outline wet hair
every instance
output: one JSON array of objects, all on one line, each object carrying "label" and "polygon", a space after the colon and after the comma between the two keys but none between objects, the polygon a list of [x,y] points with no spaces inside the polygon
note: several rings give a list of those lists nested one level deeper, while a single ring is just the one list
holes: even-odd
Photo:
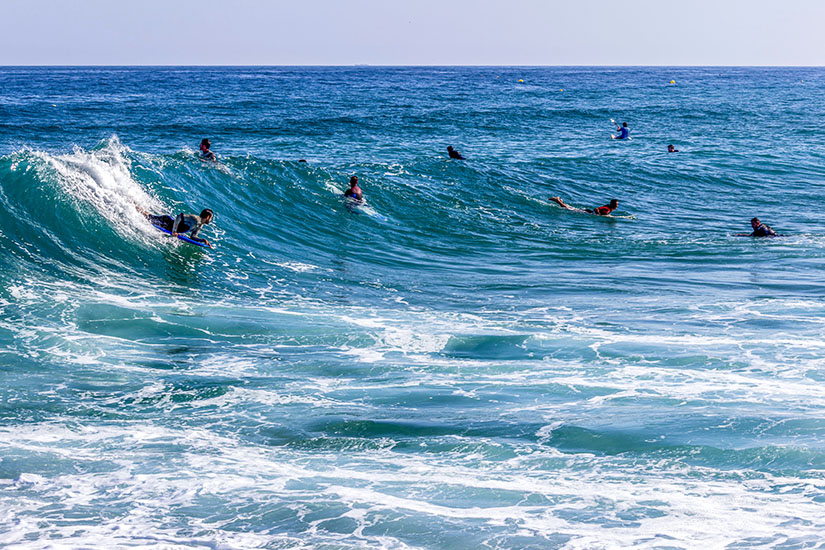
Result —
[{"label": "wet hair", "polygon": [[358,179],[357,176],[352,176],[350,179],[350,184],[356,184],[358,183]]},{"label": "wet hair", "polygon": [[616,199],[611,199],[609,204],[611,208],[614,208],[618,206],[618,200]]},{"label": "wet hair", "polygon": [[214,216],[213,211],[210,209],[204,209],[200,214],[200,218],[210,217],[210,218]]},{"label": "wet hair", "polygon": [[760,220],[756,217],[755,217],[751,219],[751,223],[760,223]]},{"label": "wet hair", "polygon": [[623,122],[622,125],[623,127],[627,127],[628,126],[627,122]]},{"label": "wet hair", "polygon": [[451,146],[447,146],[447,150],[449,151],[453,150],[453,147]]},{"label": "wet hair", "polygon": [[208,148],[211,147],[211,144],[208,138],[204,138],[201,142],[201,146],[205,146],[204,145]]}]

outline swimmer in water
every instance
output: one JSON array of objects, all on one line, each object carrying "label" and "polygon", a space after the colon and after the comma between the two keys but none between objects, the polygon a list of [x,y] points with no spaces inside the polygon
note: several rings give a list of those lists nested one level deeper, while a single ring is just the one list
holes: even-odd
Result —
[{"label": "swimmer in water", "polygon": [[627,122],[623,122],[621,126],[616,123],[617,130],[621,133],[614,139],[622,139],[620,140],[628,139],[629,135],[629,130]]},{"label": "swimmer in water", "polygon": [[608,205],[601,206],[594,209],[578,209],[565,204],[559,197],[550,197],[549,200],[568,210],[578,211],[582,211],[593,214],[603,216],[607,216],[618,207],[618,199],[612,199]]},{"label": "swimmer in water", "polygon": [[363,194],[361,189],[358,184],[358,180],[357,176],[352,176],[349,183],[351,187],[343,193],[345,197],[352,198],[359,201],[363,200]]},{"label": "swimmer in water", "polygon": [[448,146],[447,149],[449,157],[449,158],[459,160],[465,160],[465,158],[461,155],[459,151],[455,150],[452,146]]},{"label": "swimmer in water", "polygon": [[753,232],[749,234],[737,234],[737,236],[762,237],[775,237],[779,236],[774,230],[765,224],[761,222],[758,218],[754,217],[751,221],[751,225],[753,229]]},{"label": "swimmer in water", "polygon": [[211,144],[208,138],[204,138],[201,142],[200,146],[201,156],[201,160],[208,161],[217,162],[217,158],[215,154],[210,150]]},{"label": "swimmer in water", "polygon": [[136,205],[136,209],[152,224],[171,232],[173,236],[177,236],[181,233],[185,233],[189,232],[189,238],[194,241],[205,244],[211,248],[211,245],[208,240],[197,237],[197,235],[203,226],[210,223],[213,219],[214,215],[211,209],[205,209],[198,215],[181,213],[174,219],[168,215],[154,215]]},{"label": "swimmer in water", "polygon": [[667,146],[667,148],[669,153],[679,152],[679,150],[675,149],[674,145],[671,144]]}]

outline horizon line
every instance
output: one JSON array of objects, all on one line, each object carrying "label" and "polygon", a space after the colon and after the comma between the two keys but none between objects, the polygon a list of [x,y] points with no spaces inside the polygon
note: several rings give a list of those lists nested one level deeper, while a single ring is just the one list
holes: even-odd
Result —
[{"label": "horizon line", "polygon": [[0,68],[171,68],[812,68],[825,68],[825,65],[735,65],[731,64],[715,65],[692,64],[686,65],[652,65],[648,64],[626,65],[619,64],[607,65],[591,65],[569,64],[545,65],[495,65],[473,64],[400,64],[396,65],[390,64],[351,63],[353,64],[281,64],[269,65],[247,64],[218,64],[214,65],[206,64],[133,64],[129,65],[105,64],[24,64],[17,65],[0,64]]}]

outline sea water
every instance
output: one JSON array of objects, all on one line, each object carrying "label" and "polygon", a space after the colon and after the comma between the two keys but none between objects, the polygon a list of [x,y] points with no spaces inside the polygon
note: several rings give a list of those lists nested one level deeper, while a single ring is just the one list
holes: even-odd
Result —
[{"label": "sea water", "polygon": [[[821,548],[825,537],[825,231],[823,221],[825,70],[772,68],[355,68],[0,68],[0,544],[3,548],[406,549]],[[215,221],[200,232],[215,248],[207,251],[171,239],[148,225],[134,205],[160,215],[214,209]],[[620,200],[612,219],[568,211],[548,202],[550,195],[585,209]],[[368,203],[352,209],[341,197],[351,175],[357,175]],[[785,237],[773,239],[742,238],[756,215]],[[202,162],[196,155],[201,138],[209,138],[221,163]],[[629,124],[632,141],[611,141],[612,119]],[[468,160],[449,161],[445,146],[454,145]]]}]

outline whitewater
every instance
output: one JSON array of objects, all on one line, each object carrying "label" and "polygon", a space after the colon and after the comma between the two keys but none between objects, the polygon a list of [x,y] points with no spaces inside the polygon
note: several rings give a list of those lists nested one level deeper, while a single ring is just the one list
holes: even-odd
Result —
[{"label": "whitewater", "polygon": [[[18,550],[62,548],[269,549],[578,549],[821,548],[825,529],[825,230],[821,221],[825,71],[814,68],[185,68],[24,68],[0,67],[0,547]],[[214,209],[215,221],[200,232],[215,248],[207,251],[169,238],[147,223],[135,206],[160,215]],[[562,210],[546,199],[554,195],[585,209],[620,200],[613,218]],[[785,236],[775,239],[741,238],[755,215]],[[357,175],[368,203],[353,209],[341,196],[351,175]],[[610,140],[611,118],[630,124],[632,142]],[[220,164],[199,161],[197,145],[206,136]],[[466,162],[447,159],[447,144],[463,152]]]}]

